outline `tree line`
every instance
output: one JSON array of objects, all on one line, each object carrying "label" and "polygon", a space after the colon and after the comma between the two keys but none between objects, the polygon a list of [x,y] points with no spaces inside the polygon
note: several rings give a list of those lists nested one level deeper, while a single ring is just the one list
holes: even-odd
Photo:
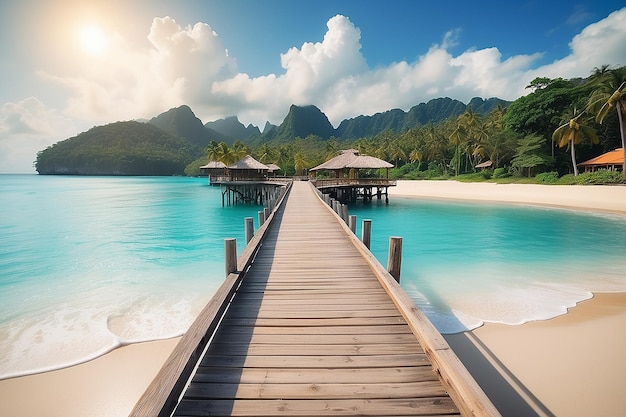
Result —
[{"label": "tree line", "polygon": [[[232,146],[212,141],[207,148],[205,156],[189,166],[186,172],[190,175],[197,174],[199,166],[211,160],[221,161],[229,165],[249,153],[262,163],[273,163],[280,166],[285,175],[300,174],[336,155],[342,149],[353,148],[364,154],[377,157],[395,164],[393,175],[398,178],[424,178],[455,177],[480,172],[486,175],[511,176],[531,176],[543,172],[577,175],[577,155],[586,159],[624,145],[626,110],[626,67],[612,69],[607,66],[595,69],[588,79],[536,78],[527,87],[531,92],[513,102],[506,108],[498,106],[484,116],[469,107],[460,116],[435,124],[420,125],[400,132],[388,130],[374,136],[348,141],[332,137],[327,140],[311,135],[304,138],[298,137],[288,143],[268,141],[253,147],[237,140]],[[481,170],[476,166],[488,161],[487,170]]]}]

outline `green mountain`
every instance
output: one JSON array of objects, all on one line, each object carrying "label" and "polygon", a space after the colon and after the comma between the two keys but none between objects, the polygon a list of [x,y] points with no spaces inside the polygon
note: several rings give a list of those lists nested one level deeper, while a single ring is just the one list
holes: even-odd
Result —
[{"label": "green mountain", "polygon": [[150,124],[128,121],[95,127],[76,136],[57,143],[38,153],[36,163],[36,169],[39,174],[88,175],[182,175],[187,164],[196,158],[201,153],[201,149],[191,144],[186,140],[172,135]]},{"label": "green mountain", "polygon": [[193,112],[189,106],[184,105],[179,107],[173,108],[151,119],[149,123],[175,136],[187,139],[190,143],[204,148],[213,140],[218,142],[227,141],[226,136],[214,130],[206,128],[201,121]]},{"label": "green mountain", "polygon": [[204,127],[223,135],[227,140],[228,143],[232,143],[236,140],[244,140],[253,137],[257,137],[261,135],[259,128],[250,124],[246,127],[240,122],[236,116],[232,116],[227,118],[205,123]]},{"label": "green mountain", "polygon": [[395,109],[369,116],[361,116],[343,121],[335,130],[325,114],[313,105],[305,106],[292,105],[283,122],[277,127],[267,122],[261,134],[258,127],[250,125],[246,127],[235,117],[220,120],[203,125],[188,106],[173,108],[153,118],[147,124],[134,121],[119,122],[93,128],[74,137],[60,142],[40,152],[37,157],[36,170],[41,174],[99,175],[174,175],[183,174],[185,166],[192,161],[205,156],[205,149],[211,140],[230,143],[240,140],[253,144],[269,141],[278,142],[288,142],[297,137],[305,138],[311,134],[327,140],[332,137],[348,140],[375,136],[385,130],[402,131],[420,124],[437,123],[462,113],[469,107],[482,114],[487,114],[498,105],[508,106],[508,102],[494,98],[486,100],[475,98],[467,104],[448,98],[440,98],[416,105],[407,112],[400,109]]},{"label": "green mountain", "polygon": [[369,116],[359,116],[355,118],[343,120],[336,130],[336,137],[346,140],[353,140],[358,138],[375,136],[387,130],[399,132],[416,126],[431,123],[437,124],[452,117],[456,117],[465,112],[467,108],[472,107],[475,112],[486,115],[499,104],[506,107],[510,102],[495,98],[484,100],[480,98],[473,98],[467,105],[457,100],[445,97],[431,100],[427,103],[421,103],[412,107],[407,113],[399,109],[395,109]]},{"label": "green mountain", "polygon": [[271,129],[263,135],[263,140],[288,141],[298,137],[305,138],[306,136],[315,135],[324,139],[328,139],[335,134],[335,130],[326,116],[320,109],[313,105],[305,106],[301,106],[291,105],[289,112],[280,126]]}]

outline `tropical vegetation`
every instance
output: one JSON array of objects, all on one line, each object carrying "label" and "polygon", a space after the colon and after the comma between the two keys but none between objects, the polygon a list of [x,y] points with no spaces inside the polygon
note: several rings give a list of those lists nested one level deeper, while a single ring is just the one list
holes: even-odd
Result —
[{"label": "tropical vegetation", "polygon": [[[171,110],[150,121],[171,144],[174,139],[187,139],[186,143],[180,142],[174,148],[155,142],[150,150],[144,148],[143,159],[138,156],[136,146],[129,145],[123,160],[128,164],[131,159],[145,166],[161,157],[176,161],[176,174],[200,175],[200,167],[210,161],[221,161],[228,165],[249,154],[265,164],[273,163],[279,166],[283,175],[301,174],[348,148],[389,161],[395,165],[390,174],[395,178],[419,179],[424,178],[505,181],[527,181],[531,178],[538,182],[549,183],[584,181],[588,183],[623,181],[626,174],[602,173],[578,174],[577,161],[586,160],[608,151],[624,146],[626,130],[626,67],[614,68],[603,66],[594,70],[587,79],[537,78],[527,86],[530,93],[512,102],[476,99],[465,105],[455,100],[443,98],[413,107],[407,112],[397,109],[374,115],[345,120],[335,130],[324,114],[314,106],[293,106],[281,126],[266,126],[262,134],[253,134],[248,137],[233,137],[215,130],[227,123],[201,123],[187,106]],[[67,161],[75,161],[81,151],[63,146],[64,141],[40,153],[37,160],[37,171],[61,172],[47,169],[53,156],[66,153]],[[99,152],[97,159],[93,152],[81,162],[83,167],[93,163],[101,167],[100,159],[121,148],[117,145],[101,149],[92,144],[91,150]],[[236,118],[228,118],[230,132],[260,132],[257,128],[232,126],[239,123]],[[66,169],[64,173],[74,173],[78,170]],[[125,168],[123,173],[136,172]]]}]

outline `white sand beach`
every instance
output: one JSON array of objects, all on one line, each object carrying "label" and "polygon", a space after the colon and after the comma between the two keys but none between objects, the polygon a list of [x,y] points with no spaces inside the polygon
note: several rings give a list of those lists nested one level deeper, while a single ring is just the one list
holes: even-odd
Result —
[{"label": "white sand beach", "polygon": [[[593,415],[618,416],[626,413],[626,398],[623,394],[623,388],[626,384],[626,360],[622,357],[626,349],[626,333],[620,330],[626,328],[626,293],[598,293],[591,299],[580,303],[566,314],[546,321],[538,321],[516,326],[489,323],[471,332],[446,336],[447,341],[504,416],[555,416],[580,417]],[[465,183],[454,181],[398,181],[398,185],[389,189],[390,196],[499,202],[516,204],[553,206],[580,210],[610,212],[626,214],[626,186],[554,186],[523,184]]]},{"label": "white sand beach", "polygon": [[[514,326],[489,324],[470,332],[445,337],[497,407],[507,416],[551,415],[572,417],[593,415],[610,416],[622,415],[626,409],[626,396],[622,394],[626,381],[626,361],[623,356],[626,345],[626,293],[599,294],[573,308],[566,314],[553,319]],[[93,361],[58,371],[0,381],[0,415],[8,417],[34,416],[63,417],[93,416],[102,417],[121,417],[127,415],[173,349],[178,339],[125,346]],[[520,204],[547,205],[586,210],[626,213],[626,186],[573,186],[501,185],[482,183],[462,183],[451,181],[399,181],[397,186],[390,189],[390,197],[398,196],[493,201]]]}]

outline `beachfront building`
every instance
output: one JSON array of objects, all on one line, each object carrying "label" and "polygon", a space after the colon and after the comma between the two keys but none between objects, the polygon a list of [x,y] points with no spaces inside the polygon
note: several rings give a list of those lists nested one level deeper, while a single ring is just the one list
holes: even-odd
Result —
[{"label": "beachfront building", "polygon": [[220,186],[222,193],[222,206],[229,205],[236,205],[242,203],[249,203],[262,205],[272,197],[276,192],[277,188],[285,186],[285,182],[277,179],[272,174],[278,167],[270,167],[258,161],[251,156],[249,154],[234,164],[223,167],[223,172],[219,175],[209,175],[209,181],[211,185]]},{"label": "beachfront building", "polygon": [[[370,202],[375,194],[379,200],[383,195],[388,203],[388,187],[396,185],[396,180],[389,180],[389,168],[394,167],[391,163],[372,156],[362,155],[355,149],[342,150],[337,156],[309,170],[311,182],[324,193],[340,201],[355,201],[359,198]],[[384,176],[380,174],[384,171]]]},{"label": "beachfront building", "polygon": [[594,172],[600,169],[606,169],[610,171],[622,171],[624,162],[624,148],[619,148],[578,164],[578,168],[584,169],[584,172]]},{"label": "beachfront building", "polygon": [[219,161],[211,161],[205,165],[200,167],[201,173],[207,175],[209,180],[209,184],[211,184],[211,177],[216,178],[224,175],[225,173],[226,166],[223,162]]}]

